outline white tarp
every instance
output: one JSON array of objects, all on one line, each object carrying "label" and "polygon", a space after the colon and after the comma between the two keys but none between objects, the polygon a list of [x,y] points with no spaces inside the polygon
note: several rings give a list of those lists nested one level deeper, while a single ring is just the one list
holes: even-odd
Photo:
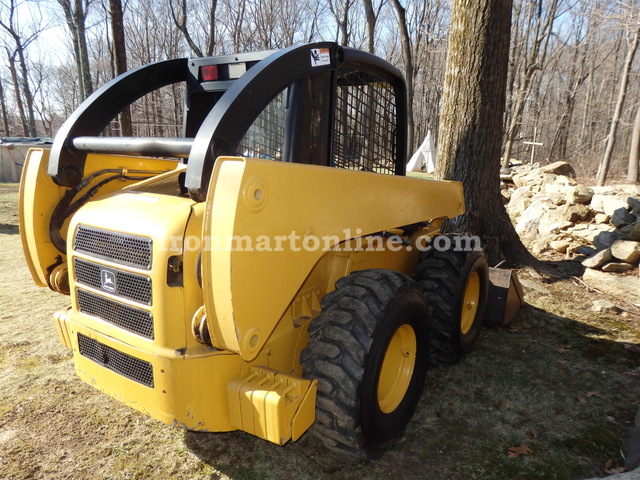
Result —
[{"label": "white tarp", "polygon": [[4,145],[0,143],[0,183],[16,183],[20,181],[20,177],[26,154],[29,148],[28,146]]},{"label": "white tarp", "polygon": [[2,137],[0,140],[0,183],[16,183],[20,182],[21,173],[27,153],[30,148],[51,148],[50,141],[36,138],[16,138]]},{"label": "white tarp", "polygon": [[423,142],[416,152],[412,156],[407,165],[406,170],[408,172],[420,172],[424,169],[427,173],[431,173],[435,171],[436,150],[432,142],[431,135],[431,131],[429,130]]}]

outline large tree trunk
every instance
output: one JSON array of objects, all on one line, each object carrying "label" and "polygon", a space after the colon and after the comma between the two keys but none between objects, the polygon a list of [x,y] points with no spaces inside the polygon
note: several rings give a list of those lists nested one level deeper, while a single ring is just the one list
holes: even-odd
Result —
[{"label": "large tree trunk", "polygon": [[600,163],[597,174],[597,185],[602,186],[605,184],[609,169],[612,156],[616,141],[616,135],[620,120],[629,82],[629,76],[639,43],[640,28],[635,32],[627,53],[620,82],[620,87],[617,100],[612,117],[610,126],[604,155]]},{"label": "large tree trunk", "polygon": [[636,112],[629,157],[628,163],[627,180],[628,181],[633,184],[637,184],[639,181],[640,144],[640,105]]},{"label": "large tree trunk", "polygon": [[[109,0],[110,13],[113,42],[115,70],[117,75],[127,72],[126,46],[123,18],[123,12],[121,0]],[[127,106],[120,114],[120,131],[122,136],[128,137],[133,135],[132,121],[130,108]]]},{"label": "large tree trunk", "polygon": [[513,227],[501,199],[499,173],[509,47],[512,0],[453,0],[446,74],[440,117],[439,148],[436,178],[457,180],[463,183],[467,213],[450,221],[447,229],[480,236],[492,265],[505,258],[513,265],[536,264],[536,259],[526,250]]}]

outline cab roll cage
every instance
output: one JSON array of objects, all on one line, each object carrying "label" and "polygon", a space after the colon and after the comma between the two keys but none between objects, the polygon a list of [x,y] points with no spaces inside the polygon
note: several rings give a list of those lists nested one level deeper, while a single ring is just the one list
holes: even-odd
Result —
[{"label": "cab roll cage", "polygon": [[[76,187],[85,176],[84,166],[87,153],[101,153],[184,158],[187,164],[185,185],[193,199],[200,202],[206,199],[208,185],[215,159],[222,155],[233,155],[244,135],[263,109],[284,89],[291,86],[287,100],[291,113],[287,120],[283,160],[332,166],[333,123],[336,100],[334,92],[338,81],[337,72],[360,72],[371,78],[365,82],[386,82],[394,89],[396,122],[393,141],[395,153],[394,174],[404,175],[406,159],[406,88],[401,74],[395,67],[369,53],[327,42],[291,47],[274,52],[263,52],[192,59],[184,58],[162,61],[139,67],[116,77],[85,100],[61,127],[54,139],[47,172],[59,186]],[[107,137],[99,136],[106,126],[129,105],[150,92],[180,82],[186,82],[186,96],[182,138]],[[216,65],[218,79],[202,79],[200,66]],[[314,159],[304,158],[299,160],[297,154],[306,149],[313,152]]]}]

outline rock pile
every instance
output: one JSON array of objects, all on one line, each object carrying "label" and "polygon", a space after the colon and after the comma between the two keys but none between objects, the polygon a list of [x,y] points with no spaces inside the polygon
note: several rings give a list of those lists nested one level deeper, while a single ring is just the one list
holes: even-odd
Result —
[{"label": "rock pile", "polygon": [[640,185],[623,185],[600,187],[580,185],[576,182],[574,169],[567,162],[557,162],[546,166],[516,165],[502,175],[502,190],[508,212],[516,225],[516,230],[522,239],[530,243],[534,255],[561,253],[567,258],[580,261],[588,269],[611,273],[634,272],[640,262]]}]

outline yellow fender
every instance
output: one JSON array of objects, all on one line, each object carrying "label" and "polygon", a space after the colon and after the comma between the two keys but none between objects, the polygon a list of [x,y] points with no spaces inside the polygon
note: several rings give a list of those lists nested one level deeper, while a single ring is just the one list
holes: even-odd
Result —
[{"label": "yellow fender", "polygon": [[215,347],[239,353],[246,362],[256,357],[309,273],[324,254],[346,239],[370,234],[441,217],[451,218],[464,213],[463,186],[457,182],[443,182],[349,170],[237,157],[219,157],[216,162],[210,183],[204,218],[202,259],[204,302]]}]

